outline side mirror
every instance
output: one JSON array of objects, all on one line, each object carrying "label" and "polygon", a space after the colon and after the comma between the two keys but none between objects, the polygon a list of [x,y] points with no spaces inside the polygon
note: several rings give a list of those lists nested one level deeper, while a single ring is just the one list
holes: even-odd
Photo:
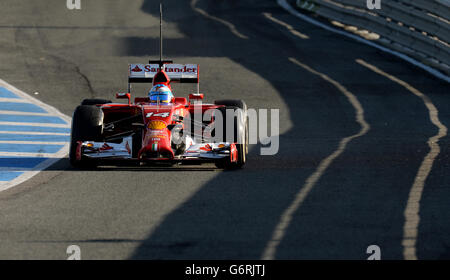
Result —
[{"label": "side mirror", "polygon": [[117,99],[128,99],[128,104],[131,105],[131,97],[130,93],[117,93],[116,96]]},{"label": "side mirror", "polygon": [[200,93],[192,93],[190,94],[189,95],[189,100],[203,100],[204,96],[204,94]]}]

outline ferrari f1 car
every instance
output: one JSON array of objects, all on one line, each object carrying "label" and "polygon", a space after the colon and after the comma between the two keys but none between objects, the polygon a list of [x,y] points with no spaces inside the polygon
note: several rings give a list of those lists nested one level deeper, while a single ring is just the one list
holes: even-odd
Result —
[{"label": "ferrari f1 car", "polygon": [[72,120],[71,142],[69,158],[72,165],[78,168],[96,167],[99,163],[133,161],[141,164],[150,163],[181,164],[205,162],[214,162],[218,168],[232,169],[240,168],[245,164],[248,151],[248,127],[247,106],[243,100],[217,100],[212,104],[206,104],[202,102],[204,95],[197,92],[189,95],[189,101],[184,97],[175,97],[170,104],[151,103],[149,97],[137,97],[131,102],[131,83],[150,83],[154,86],[160,84],[170,87],[174,82],[199,84],[199,66],[191,64],[183,65],[161,60],[156,64],[154,60],[146,64],[129,64],[128,93],[117,93],[116,98],[127,99],[128,103],[113,103],[109,100],[95,99],[86,99],[75,109]]},{"label": "ferrari f1 car", "polygon": [[[117,93],[116,98],[129,100],[127,104],[113,103],[109,100],[95,99],[86,99],[75,109],[72,120],[71,138],[69,158],[72,165],[78,168],[90,168],[102,163],[135,162],[141,164],[162,163],[171,165],[177,163],[185,164],[190,163],[213,162],[220,168],[230,169],[241,168],[246,162],[248,150],[248,125],[247,106],[243,100],[217,100],[212,104],[206,104],[202,102],[204,95],[199,93],[199,66],[192,64],[180,65],[162,59],[162,5],[160,5],[160,57],[158,61],[151,61],[147,64],[130,64],[128,71],[128,89],[126,93]],[[197,93],[189,94],[189,101],[184,97],[173,98],[169,104],[155,102],[148,97],[137,97],[131,102],[131,83],[149,83],[153,86],[162,85],[170,89],[173,82],[186,83],[197,83]]]}]

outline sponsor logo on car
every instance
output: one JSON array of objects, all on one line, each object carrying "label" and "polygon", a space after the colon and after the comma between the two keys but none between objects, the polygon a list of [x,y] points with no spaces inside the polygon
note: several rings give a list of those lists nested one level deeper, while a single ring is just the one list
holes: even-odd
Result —
[{"label": "sponsor logo on car", "polygon": [[201,147],[200,146],[200,150],[207,151],[212,151],[212,149],[211,145],[207,144],[205,146]]},{"label": "sponsor logo on car", "polygon": [[161,121],[151,121],[150,123],[149,121],[148,127],[149,129],[158,130],[162,130],[166,128],[167,126],[167,124],[165,122]]},{"label": "sponsor logo on car", "polygon": [[155,131],[149,131],[147,135],[148,138],[156,138],[165,139],[166,137],[166,133],[165,135],[164,131],[157,130]]},{"label": "sponsor logo on car", "polygon": [[[189,67],[185,65],[184,67],[180,67],[166,66],[164,70],[166,72],[171,73],[169,72],[182,73],[196,73],[197,71],[197,69],[193,67]],[[158,72],[159,68],[157,67],[152,67],[152,65],[145,65],[144,68],[144,72]],[[134,71],[137,72],[141,72],[139,71]],[[138,67],[137,64],[136,67]]]},{"label": "sponsor logo on car", "polygon": [[137,65],[130,71],[135,72],[142,72],[142,69],[138,67],[140,66]]}]

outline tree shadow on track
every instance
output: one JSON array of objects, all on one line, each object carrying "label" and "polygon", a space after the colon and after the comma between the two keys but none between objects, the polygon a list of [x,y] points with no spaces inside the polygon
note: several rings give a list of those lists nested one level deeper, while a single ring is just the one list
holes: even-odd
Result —
[{"label": "tree shadow on track", "polygon": [[[360,129],[354,119],[354,110],[347,101],[334,87],[288,61],[287,57],[298,57],[329,75],[334,75],[360,97],[368,121],[373,127],[368,135],[351,143],[344,154],[336,160],[296,213],[275,257],[283,259],[365,259],[367,246],[373,244],[379,245],[385,258],[401,258],[402,216],[409,189],[426,150],[427,128],[420,128],[422,136],[415,135],[414,141],[401,143],[395,142],[409,131],[418,132],[410,115],[400,115],[390,107],[390,102],[418,106],[403,92],[385,100],[386,91],[402,91],[370,73],[358,73],[365,71],[353,63],[354,59],[363,54],[378,58],[385,56],[373,51],[367,54],[367,47],[329,34],[325,36],[331,45],[340,45],[340,50],[323,51],[324,37],[299,42],[261,16],[262,10],[281,17],[286,13],[274,4],[266,1],[199,1],[208,11],[231,22],[251,39],[243,40],[233,35],[225,26],[211,21],[194,12],[187,1],[165,1],[166,21],[176,24],[187,38],[167,41],[167,45],[177,44],[173,47],[167,47],[166,56],[209,57],[227,57],[266,80],[278,91],[287,106],[293,128],[280,136],[280,152],[274,156],[259,156],[257,148],[252,150],[248,164],[243,171],[220,173],[164,219],[132,255],[132,259],[256,259],[260,257],[279,219],[309,175],[313,173],[319,162],[333,152],[342,138],[355,133]],[[130,56],[146,55],[145,50],[157,39],[131,37],[123,41],[123,55]],[[252,81],[247,81],[250,107],[272,107],[258,99],[258,94],[251,95]],[[145,1],[142,10],[157,17],[158,8],[154,1]],[[370,77],[386,87],[368,87],[361,77]],[[188,245],[174,251],[171,246],[181,242]],[[230,97],[247,98],[239,93],[230,93]],[[426,118],[425,110],[421,109],[416,114]],[[325,31],[315,31],[316,37]],[[344,66],[348,70],[338,74]]]}]

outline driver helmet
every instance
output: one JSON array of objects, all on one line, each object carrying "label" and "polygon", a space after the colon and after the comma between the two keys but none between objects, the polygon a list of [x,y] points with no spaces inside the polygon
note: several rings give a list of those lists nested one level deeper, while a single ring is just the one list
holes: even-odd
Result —
[{"label": "driver helmet", "polygon": [[174,97],[170,89],[170,88],[165,85],[161,84],[160,84],[153,86],[154,87],[150,90],[149,95],[150,103],[154,103],[167,104],[172,103]]}]

